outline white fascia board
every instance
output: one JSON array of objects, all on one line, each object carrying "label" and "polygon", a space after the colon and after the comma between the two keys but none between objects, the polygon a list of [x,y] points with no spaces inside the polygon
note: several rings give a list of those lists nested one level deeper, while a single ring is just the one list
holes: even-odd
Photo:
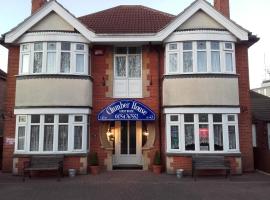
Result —
[{"label": "white fascia board", "polygon": [[57,14],[65,20],[76,29],[84,36],[91,41],[91,38],[95,36],[95,33],[92,32],[88,29],[73,16],[64,9],[64,8],[54,1],[51,1],[40,10],[12,31],[6,34],[5,39],[5,43],[12,43],[25,33],[28,30],[37,23],[45,17],[52,11],[56,12]]},{"label": "white fascia board", "polygon": [[227,32],[221,31],[202,30],[197,30],[199,31],[186,31],[176,32],[172,33],[169,37],[164,40],[164,43],[180,41],[192,41],[197,40],[216,41],[225,41],[236,42],[237,40],[237,38],[230,33],[226,31]]},{"label": "white fascia board", "polygon": [[17,115],[35,114],[91,114],[91,110],[88,108],[28,108],[22,108],[24,109],[17,108],[19,109],[14,109],[14,114]]},{"label": "white fascia board", "polygon": [[177,114],[184,113],[191,114],[198,113],[196,114],[203,113],[213,113],[230,114],[236,114],[240,113],[240,108],[230,107],[195,107],[176,107],[174,108],[164,108],[164,113],[167,114]]},{"label": "white fascia board", "polygon": [[157,33],[157,37],[162,41],[166,38],[175,30],[180,26],[199,10],[201,9],[202,10],[219,23],[223,26],[234,35],[241,40],[248,40],[248,31],[245,30],[239,27],[217,11],[206,2],[204,0],[200,0],[196,2],[183,13],[180,15],[164,29]]}]

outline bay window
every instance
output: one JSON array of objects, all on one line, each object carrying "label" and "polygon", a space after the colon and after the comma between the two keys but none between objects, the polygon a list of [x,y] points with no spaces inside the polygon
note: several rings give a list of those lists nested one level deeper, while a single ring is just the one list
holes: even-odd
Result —
[{"label": "bay window", "polygon": [[32,154],[39,153],[46,153],[44,154],[53,153],[71,153],[82,152],[86,153],[87,149],[87,130],[88,124],[87,115],[83,114],[72,115],[70,114],[35,114],[33,115],[18,115],[17,118],[16,139],[15,152],[20,153]]},{"label": "bay window", "polygon": [[37,42],[33,43],[27,43],[21,45],[20,56],[20,68],[19,75],[36,74],[69,74],[88,75],[88,45],[82,43],[64,42]]},{"label": "bay window", "polygon": [[184,42],[178,42],[170,43],[166,45],[166,74],[181,74],[204,73],[236,73],[235,66],[235,56],[234,43],[230,42],[214,41],[186,41]]},{"label": "bay window", "polygon": [[236,114],[219,114],[221,113],[213,114],[202,113],[196,114],[186,113],[184,114],[167,114],[166,120],[167,126],[167,152],[176,153],[239,153],[239,144],[238,123]]}]

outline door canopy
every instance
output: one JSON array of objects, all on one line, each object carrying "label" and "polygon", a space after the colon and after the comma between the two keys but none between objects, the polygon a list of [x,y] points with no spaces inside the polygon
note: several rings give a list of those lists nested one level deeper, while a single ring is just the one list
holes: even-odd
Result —
[{"label": "door canopy", "polygon": [[104,108],[98,115],[98,121],[133,121],[137,120],[146,121],[154,121],[156,118],[155,113],[147,106],[137,101],[133,100],[118,100]]}]

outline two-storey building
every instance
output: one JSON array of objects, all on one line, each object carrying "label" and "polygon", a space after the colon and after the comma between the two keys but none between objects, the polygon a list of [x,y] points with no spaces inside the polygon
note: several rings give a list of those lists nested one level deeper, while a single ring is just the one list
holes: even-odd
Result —
[{"label": "two-storey building", "polygon": [[17,173],[21,170],[22,162],[34,154],[65,154],[64,169],[75,168],[81,173],[86,173],[89,152],[97,152],[100,163],[105,169],[110,170],[121,167],[136,167],[146,170],[151,169],[155,152],[159,150],[162,154],[162,161],[168,173],[172,173],[178,168],[182,168],[191,173],[191,159],[194,154],[223,155],[230,161],[234,173],[254,170],[253,161],[248,65],[248,48],[259,39],[231,20],[229,14],[229,0],[214,0],[214,6],[204,0],[196,0],[182,12],[176,16],[142,6],[119,6],[77,18],[56,1],[32,0],[32,15],[3,36],[1,43],[9,49],[8,86],[6,113],[13,113],[6,118],[4,137],[15,138],[15,144],[4,144],[4,153],[3,170]]}]

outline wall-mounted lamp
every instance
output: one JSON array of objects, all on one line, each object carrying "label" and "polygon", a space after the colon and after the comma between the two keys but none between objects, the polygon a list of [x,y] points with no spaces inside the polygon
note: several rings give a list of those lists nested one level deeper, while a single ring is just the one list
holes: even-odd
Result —
[{"label": "wall-mounted lamp", "polygon": [[115,137],[111,129],[112,127],[110,122],[109,127],[106,133],[107,137],[109,141],[114,141]]},{"label": "wall-mounted lamp", "polygon": [[144,122],[143,125],[143,135],[147,137],[149,136],[149,132],[146,124]]}]

